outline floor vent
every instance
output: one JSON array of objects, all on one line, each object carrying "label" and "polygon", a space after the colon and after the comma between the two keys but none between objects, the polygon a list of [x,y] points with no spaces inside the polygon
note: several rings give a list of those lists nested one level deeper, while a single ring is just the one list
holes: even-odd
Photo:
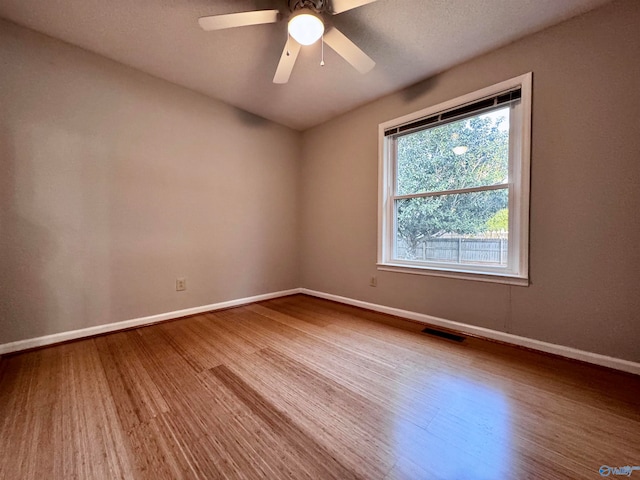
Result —
[{"label": "floor vent", "polygon": [[465,340],[465,337],[461,336],[451,333],[430,328],[426,328],[422,330],[422,332],[430,335],[435,336],[446,339],[461,343]]}]

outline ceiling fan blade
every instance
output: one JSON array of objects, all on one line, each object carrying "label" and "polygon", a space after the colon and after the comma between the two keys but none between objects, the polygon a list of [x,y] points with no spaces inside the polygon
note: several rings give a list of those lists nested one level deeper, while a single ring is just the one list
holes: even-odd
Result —
[{"label": "ceiling fan blade", "polygon": [[286,43],[281,56],[275,75],[272,82],[278,84],[283,84],[287,83],[289,79],[294,66],[301,47],[299,43],[292,39],[290,39]]},{"label": "ceiling fan blade", "polygon": [[371,3],[375,2],[377,0],[332,0],[331,4],[332,6],[332,12],[334,15]]},{"label": "ceiling fan blade", "polygon": [[324,34],[324,42],[362,74],[367,73],[373,69],[376,63],[341,32],[334,27]]},{"label": "ceiling fan blade", "polygon": [[199,25],[206,31],[210,31],[230,28],[244,26],[273,23],[278,21],[279,10],[261,10],[259,11],[253,11],[221,15],[200,17],[198,20]]}]

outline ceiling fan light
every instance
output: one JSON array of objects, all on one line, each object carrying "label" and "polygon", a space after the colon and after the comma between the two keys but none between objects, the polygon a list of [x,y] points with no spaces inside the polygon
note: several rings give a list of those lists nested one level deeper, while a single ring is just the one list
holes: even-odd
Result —
[{"label": "ceiling fan light", "polygon": [[297,15],[296,15],[289,21],[288,28],[289,33],[300,45],[311,45],[321,38],[324,32],[324,25],[321,19],[317,16],[311,13],[302,13]]}]

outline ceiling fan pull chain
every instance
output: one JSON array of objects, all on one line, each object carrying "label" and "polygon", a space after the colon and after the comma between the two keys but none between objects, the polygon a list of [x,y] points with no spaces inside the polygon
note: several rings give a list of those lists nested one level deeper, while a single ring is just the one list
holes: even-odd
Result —
[{"label": "ceiling fan pull chain", "polygon": [[321,40],[322,44],[321,53],[321,61],[320,65],[323,66],[325,65],[324,58],[324,34],[322,34],[322,38]]},{"label": "ceiling fan pull chain", "polygon": [[290,40],[291,37],[289,32],[287,32],[287,37],[288,35],[286,46],[287,50],[286,51],[286,55],[289,56],[290,56],[289,44]]}]

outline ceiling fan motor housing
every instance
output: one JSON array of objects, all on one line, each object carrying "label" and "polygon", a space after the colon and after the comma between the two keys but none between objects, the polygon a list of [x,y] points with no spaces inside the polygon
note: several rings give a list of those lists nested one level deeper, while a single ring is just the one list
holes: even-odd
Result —
[{"label": "ceiling fan motor housing", "polygon": [[312,11],[318,14],[320,14],[328,10],[328,4],[327,0],[289,0],[289,7],[291,12],[295,12],[301,9],[307,9]]}]

